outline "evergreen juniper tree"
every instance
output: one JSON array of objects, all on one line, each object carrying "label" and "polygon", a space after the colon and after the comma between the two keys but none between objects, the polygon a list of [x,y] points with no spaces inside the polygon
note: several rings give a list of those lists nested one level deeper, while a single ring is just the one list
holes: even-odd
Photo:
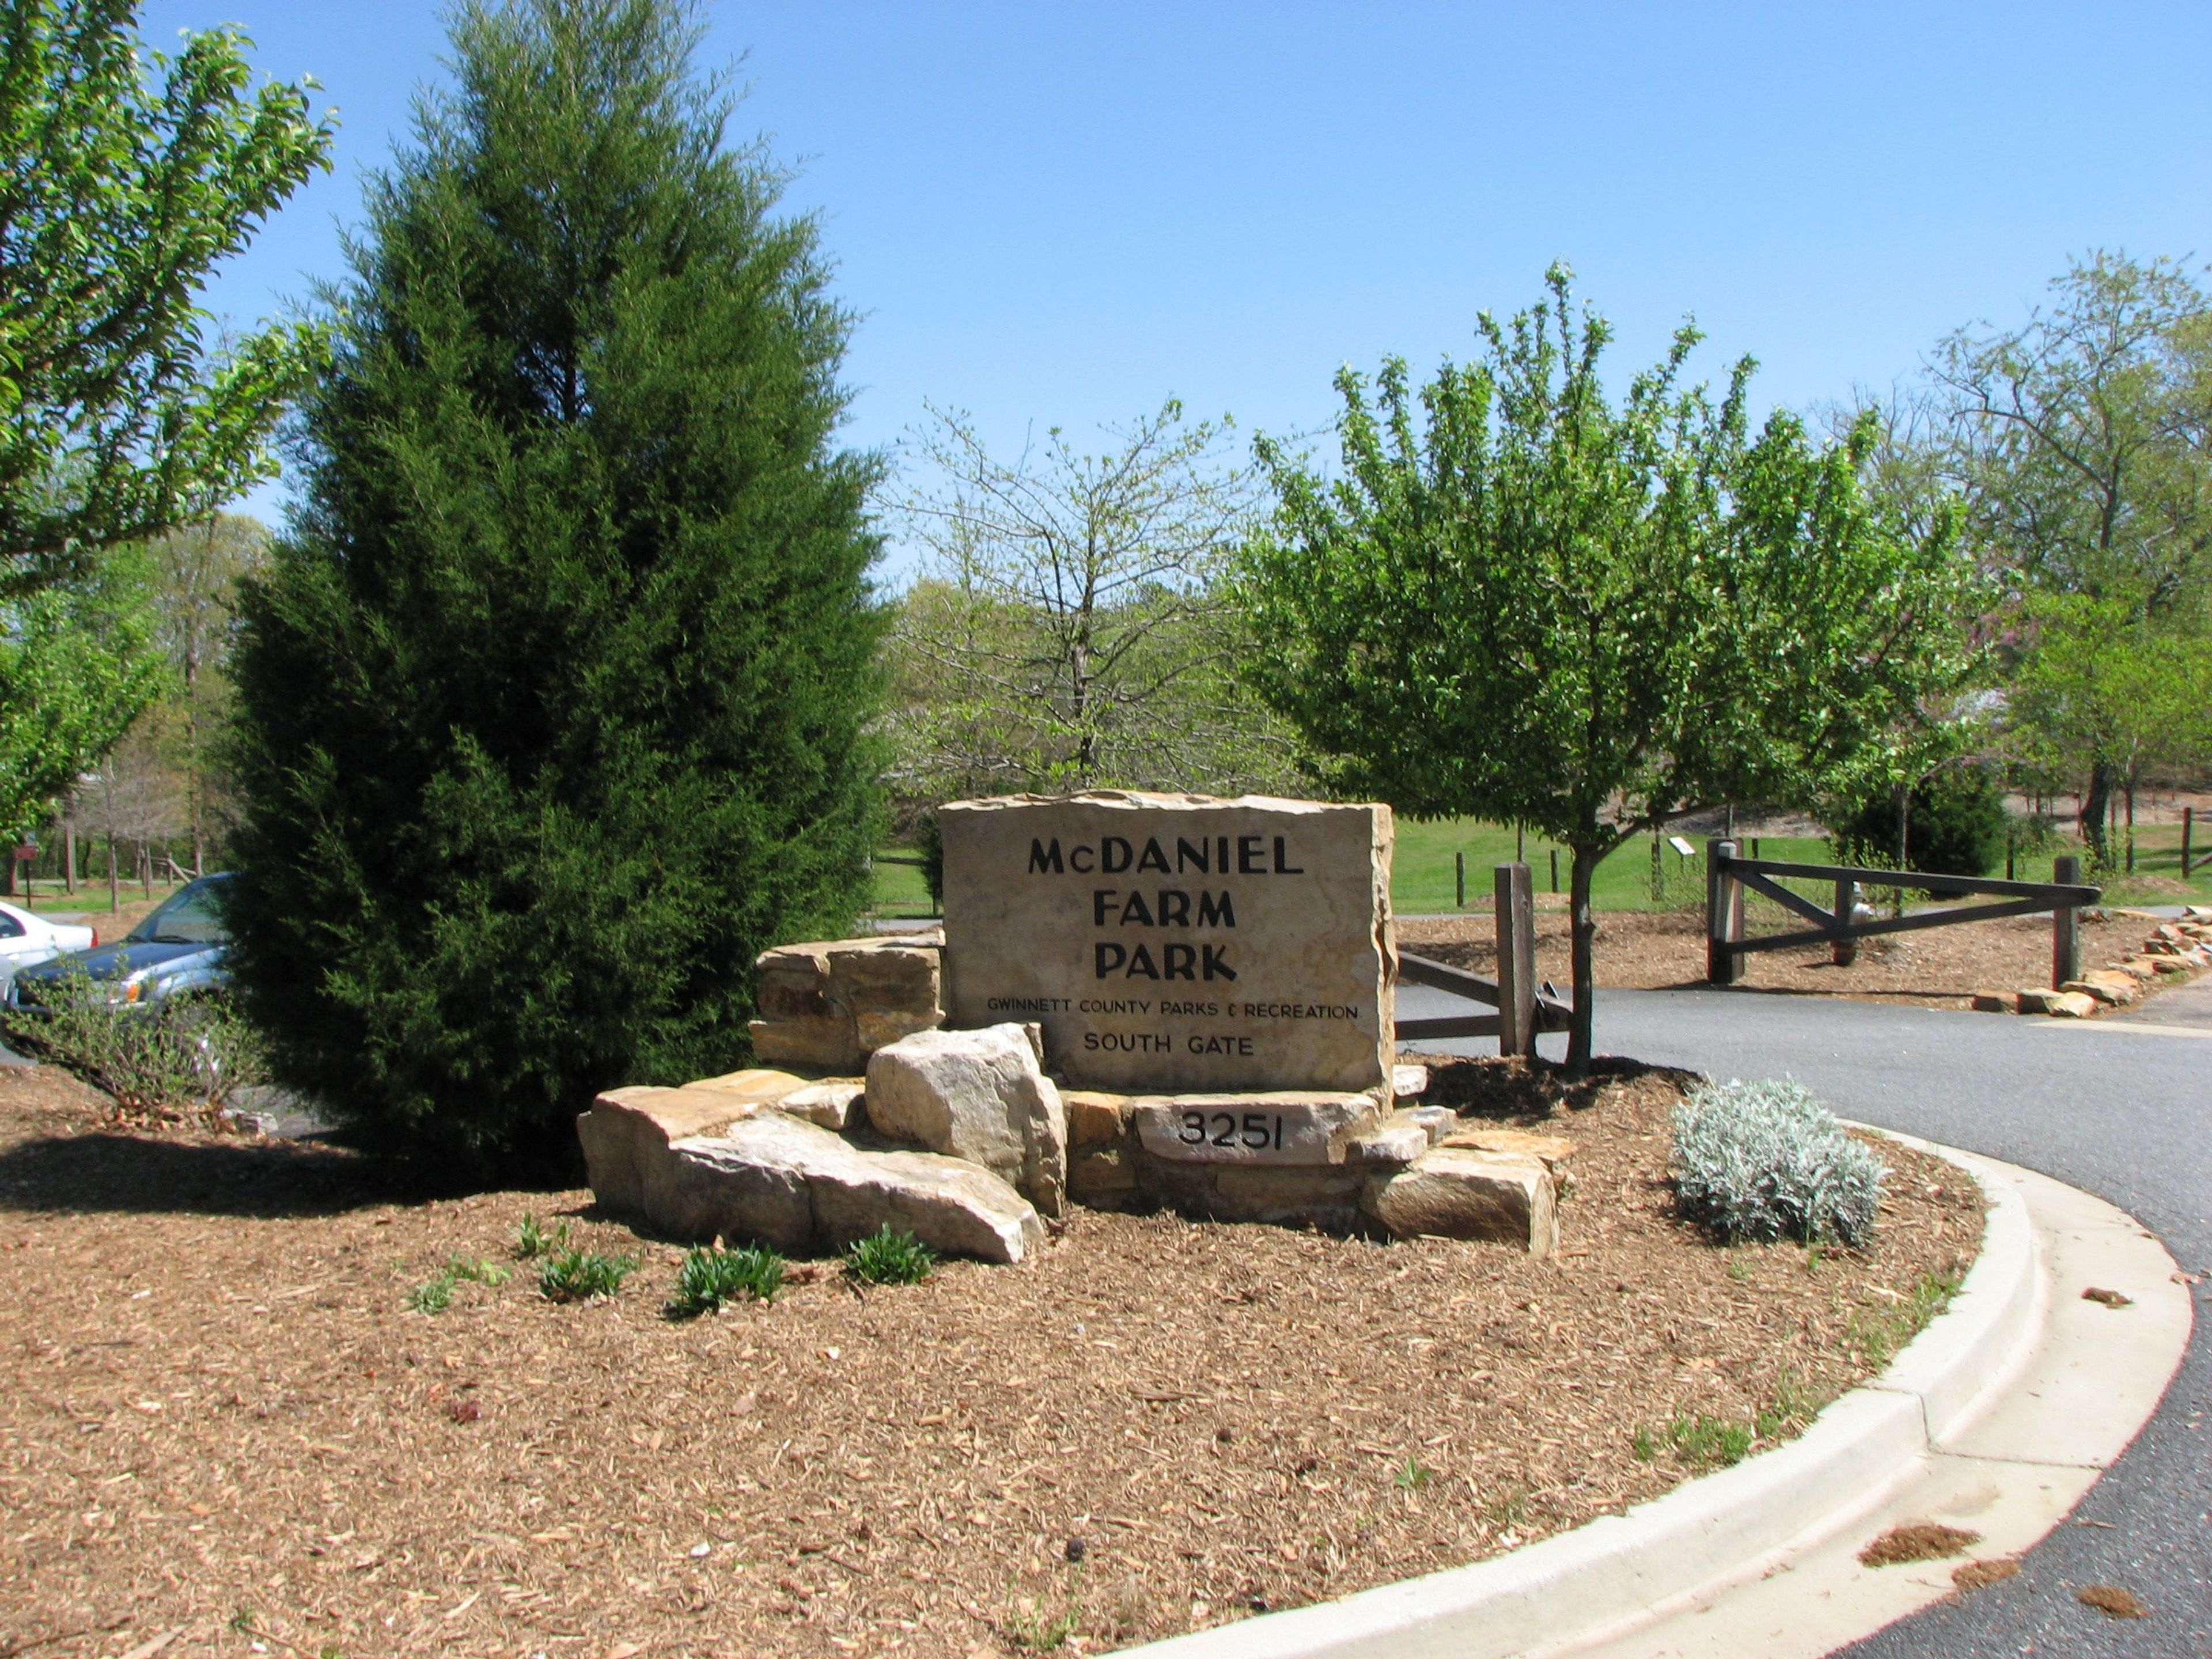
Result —
[{"label": "evergreen juniper tree", "polygon": [[337,313],[334,368],[302,411],[305,503],[242,605],[236,764],[247,811],[235,848],[236,978],[284,1080],[330,1103],[374,1144],[471,1170],[574,1158],[573,1115],[612,1084],[679,1081],[743,1061],[753,957],[768,944],[842,927],[860,902],[877,808],[868,744],[881,615],[866,574],[879,546],[864,511],[878,462],[833,447],[845,401],[836,378],[849,321],[829,295],[813,225],[775,214],[780,178],[758,153],[724,147],[732,103],[720,81],[695,73],[696,8],[676,0],[532,0],[462,5],[453,23],[454,90],[422,101],[413,143],[374,184]]}]

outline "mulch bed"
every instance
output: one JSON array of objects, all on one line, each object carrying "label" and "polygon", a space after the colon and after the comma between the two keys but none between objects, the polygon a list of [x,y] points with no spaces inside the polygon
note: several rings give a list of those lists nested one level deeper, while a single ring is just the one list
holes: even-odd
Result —
[{"label": "mulch bed", "polygon": [[[1953,1167],[1895,1146],[1880,1236],[1866,1254],[1711,1246],[1676,1217],[1664,1168],[1680,1074],[1621,1065],[1580,1086],[1498,1060],[1443,1066],[1436,1091],[1469,1115],[1565,1133],[1577,1144],[1557,1259],[1444,1240],[1404,1243],[1082,1211],[1034,1263],[1013,1270],[948,1262],[922,1286],[856,1291],[826,1262],[777,1301],[681,1323],[663,1316],[679,1253],[595,1215],[583,1191],[413,1199],[343,1150],[115,1127],[91,1094],[48,1070],[0,1075],[0,1654],[113,1656],[177,1632],[171,1651],[522,1655],[993,1653],[1054,1644],[1090,1652],[1471,1561],[1655,1496],[1703,1469],[1668,1425],[1811,1409],[1861,1378],[1906,1334],[1899,1311],[1928,1275],[1960,1269],[1981,1237],[1980,1195]],[[462,1284],[443,1315],[410,1311],[405,1297],[454,1255],[506,1259],[524,1212],[569,1216],[589,1246],[644,1258],[617,1298],[581,1307],[543,1300],[524,1266],[503,1285]]]},{"label": "mulch bed", "polygon": [[[1826,945],[1747,956],[1739,989],[1964,1009],[1977,992],[2051,985],[2052,922],[2044,915],[1972,922],[1861,940],[1854,964],[1838,968]],[[1622,988],[1696,988],[1706,984],[1705,921],[1702,912],[1600,912],[1595,950],[1598,985]],[[1401,948],[1479,972],[1495,974],[1495,919],[1485,911],[1456,917],[1401,920],[1395,929]],[[2083,971],[2109,966],[2136,953],[2153,924],[2138,916],[2092,913],[2082,916],[2080,934]],[[1571,984],[1568,916],[1563,909],[1543,909],[1535,915],[1538,975],[1565,993]],[[1748,919],[1753,934],[1782,932],[1785,921],[1778,908],[1760,903]],[[2172,981],[2145,988],[2150,995]]]}]

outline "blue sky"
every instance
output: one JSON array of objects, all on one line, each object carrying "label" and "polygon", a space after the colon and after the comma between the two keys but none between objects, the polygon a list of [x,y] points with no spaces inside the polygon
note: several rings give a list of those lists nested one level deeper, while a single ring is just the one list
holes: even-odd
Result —
[{"label": "blue sky", "polygon": [[[737,125],[801,169],[789,201],[819,214],[843,299],[861,318],[848,362],[854,443],[889,446],[934,402],[971,410],[995,444],[1018,445],[1030,422],[1086,430],[1153,408],[1169,393],[1250,430],[1312,429],[1330,418],[1334,368],[1399,352],[1420,368],[1471,351],[1474,314],[1533,301],[1547,263],[1563,256],[1620,331],[1615,381],[1655,354],[1686,313],[1709,331],[1702,367],[1716,380],[1739,352],[1759,357],[1760,399],[1807,406],[1910,374],[1941,334],[1976,319],[2016,320],[2071,257],[2094,247],[2212,258],[2212,6],[2188,5],[1646,5],[951,3],[713,0],[708,63],[737,60],[752,89]],[[242,321],[273,312],[339,269],[338,228],[356,216],[361,179],[405,133],[412,89],[441,73],[440,9],[407,0],[149,0],[141,21],[157,46],[182,27],[241,23],[265,72],[314,75],[341,115],[337,172],[307,188],[216,284],[210,308]]]}]

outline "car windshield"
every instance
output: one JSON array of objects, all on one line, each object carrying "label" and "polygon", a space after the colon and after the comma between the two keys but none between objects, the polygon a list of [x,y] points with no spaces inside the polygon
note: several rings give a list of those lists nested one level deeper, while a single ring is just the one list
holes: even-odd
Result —
[{"label": "car windshield", "polygon": [[127,940],[145,943],[226,944],[230,937],[216,908],[217,883],[211,878],[188,884],[149,915],[126,935]]}]

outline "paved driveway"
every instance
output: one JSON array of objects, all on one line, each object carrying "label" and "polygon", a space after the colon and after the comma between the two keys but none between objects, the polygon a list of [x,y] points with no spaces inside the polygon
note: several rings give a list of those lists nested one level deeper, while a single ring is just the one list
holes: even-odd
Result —
[{"label": "paved driveway", "polygon": [[[2126,1208],[2158,1233],[2185,1270],[2212,1268],[2212,980],[2160,996],[2134,1018],[2072,1024],[1733,991],[1601,993],[1596,1036],[1600,1051],[1690,1066],[1722,1077],[1793,1074],[1845,1115],[2014,1161],[2081,1187]],[[2128,1656],[2172,1659],[2212,1652],[2212,1322],[2201,1316],[2184,1365],[2157,1416],[2124,1461],[2097,1486],[2075,1517],[2027,1557],[2021,1576],[1953,1606],[1933,1608],[1847,1650],[1854,1656]],[[2075,1601],[2075,1588],[2096,1583],[2126,1586],[2153,1610],[2141,1621],[2112,1621]],[[1455,1011],[1448,999],[1407,987],[1400,1005],[1407,1018]],[[1472,1053],[1495,1052],[1480,1040],[1434,1046]],[[1546,1036],[1545,1053],[1563,1052],[1564,1037]],[[2179,1026],[2203,1036],[2154,1031],[2150,1025]]]}]

